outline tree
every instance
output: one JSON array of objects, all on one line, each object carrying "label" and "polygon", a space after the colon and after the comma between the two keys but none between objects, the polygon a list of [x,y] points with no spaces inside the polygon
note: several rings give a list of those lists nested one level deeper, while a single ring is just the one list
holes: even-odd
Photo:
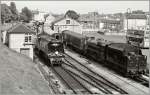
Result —
[{"label": "tree", "polygon": [[20,17],[20,19],[25,21],[26,22],[30,22],[28,21],[32,20],[32,14],[31,10],[26,7],[25,6],[22,10],[21,15],[19,15],[23,17]]},{"label": "tree", "polygon": [[23,13],[21,13],[20,16],[20,20],[22,20],[26,22],[28,21],[28,17]]},{"label": "tree", "polygon": [[16,6],[14,2],[11,2],[9,8],[10,9],[12,13],[12,18],[11,16],[12,20],[17,20],[18,18],[18,12],[16,8]]},{"label": "tree", "polygon": [[73,19],[77,20],[79,17],[79,16],[76,12],[72,10],[68,10],[65,15],[66,16],[67,16]]},{"label": "tree", "polygon": [[8,8],[10,7],[5,4],[1,4],[1,16],[2,24],[5,22],[10,22],[11,21],[12,13],[10,9]]}]

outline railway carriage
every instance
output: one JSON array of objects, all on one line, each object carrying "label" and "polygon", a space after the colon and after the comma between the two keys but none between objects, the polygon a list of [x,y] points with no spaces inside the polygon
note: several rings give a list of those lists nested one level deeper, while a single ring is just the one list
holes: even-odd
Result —
[{"label": "railway carriage", "polygon": [[45,33],[41,34],[39,34],[38,37],[37,42],[36,40],[35,52],[45,59],[47,61],[47,65],[61,65],[62,61],[64,57],[63,52],[64,54],[64,50],[62,41],[58,40],[53,37],[52,37],[49,35]]},{"label": "railway carriage", "polygon": [[71,48],[75,49],[79,52],[84,53],[84,51],[86,47],[86,41],[87,43],[86,37],[80,34],[66,30],[62,32],[63,38],[63,40],[66,45],[66,46],[70,46]]}]

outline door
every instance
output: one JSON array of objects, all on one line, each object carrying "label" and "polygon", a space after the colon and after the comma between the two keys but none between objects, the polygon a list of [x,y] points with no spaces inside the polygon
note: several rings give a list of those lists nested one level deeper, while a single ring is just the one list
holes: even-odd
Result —
[{"label": "door", "polygon": [[20,53],[25,55],[29,57],[29,55],[30,49],[28,48],[20,48]]}]

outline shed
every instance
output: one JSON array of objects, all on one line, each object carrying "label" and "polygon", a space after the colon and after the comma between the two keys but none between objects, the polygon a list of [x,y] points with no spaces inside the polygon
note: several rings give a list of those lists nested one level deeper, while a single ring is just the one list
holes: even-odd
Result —
[{"label": "shed", "polygon": [[34,42],[36,35],[35,37],[36,32],[35,32],[26,26],[26,25],[20,23],[16,25],[15,26],[8,30],[7,35],[7,39],[8,47],[16,51],[29,57],[32,59],[33,59],[33,54]]}]

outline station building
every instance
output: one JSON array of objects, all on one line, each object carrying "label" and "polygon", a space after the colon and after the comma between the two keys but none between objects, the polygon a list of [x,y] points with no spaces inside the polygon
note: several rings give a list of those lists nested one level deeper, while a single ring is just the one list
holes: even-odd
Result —
[{"label": "station building", "polygon": [[6,42],[9,48],[10,48],[16,51],[29,57],[33,60],[33,52],[34,44],[34,40],[36,36],[35,37],[36,33],[37,32],[35,32],[23,24],[20,23],[16,25],[12,28],[7,31],[6,38]]},{"label": "station building", "polygon": [[52,22],[51,26],[52,30],[57,31],[55,32],[60,32],[60,33],[65,30],[73,31],[77,33],[81,33],[80,34],[82,33],[82,28],[79,22],[78,21],[71,18],[67,16],[62,16],[64,17],[61,17]]},{"label": "station building", "polygon": [[125,29],[126,31],[128,26],[128,29],[132,29],[145,30],[146,26],[148,22],[147,17],[145,14],[134,14],[130,13],[132,14],[126,14],[124,18],[124,25],[123,23],[124,27],[124,31]]}]

